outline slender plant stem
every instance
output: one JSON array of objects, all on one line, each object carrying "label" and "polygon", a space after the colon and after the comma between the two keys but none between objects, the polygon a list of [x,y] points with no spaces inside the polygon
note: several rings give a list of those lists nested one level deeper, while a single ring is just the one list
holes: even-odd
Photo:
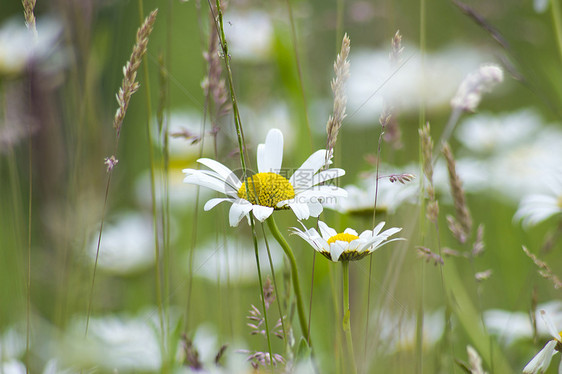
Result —
[{"label": "slender plant stem", "polygon": [[[143,57],[144,92],[145,90],[147,117],[146,126],[148,141],[150,175],[151,193],[151,208],[153,217],[155,258],[155,281],[157,304],[161,334],[161,343],[164,355],[162,356],[167,357],[165,353],[166,342],[166,331],[164,319],[161,272],[160,267],[160,246],[158,232],[158,220],[155,187],[155,158],[153,148],[153,143],[152,134],[150,126],[152,115],[152,111],[150,95],[150,81],[146,54]],[[142,24],[144,19],[143,0],[138,0],[140,22]],[[168,361],[164,360],[162,366],[162,372],[167,372]]]},{"label": "slender plant stem", "polygon": [[351,329],[350,314],[349,282],[349,261],[343,261],[342,264],[343,297],[343,309],[344,307],[342,326],[345,333],[347,347],[350,367],[351,373],[357,373],[357,369],[355,361]]},{"label": "slender plant stem", "polygon": [[[268,343],[268,352],[271,358],[272,356],[272,350],[267,313],[267,309],[265,303],[265,298],[262,278],[260,262],[259,257],[259,250],[257,240],[257,236],[255,230],[255,224],[252,218],[251,223],[252,234],[254,245],[254,251],[257,268],[258,276],[260,291],[260,297],[262,304],[264,319],[267,343]],[[272,358],[269,362],[273,369],[274,362]]]},{"label": "slender plant stem", "polygon": [[300,288],[300,284],[298,276],[298,271],[296,261],[293,253],[289,245],[279,230],[272,215],[266,221],[271,232],[284,251],[288,258],[291,268],[291,274],[294,291],[296,298],[299,321],[303,335],[310,346],[312,346],[309,334],[308,333],[308,326],[306,318],[304,305],[302,299]]},{"label": "slender plant stem", "polygon": [[29,180],[28,199],[28,229],[27,268],[26,307],[26,353],[25,357],[26,369],[26,373],[29,373],[30,361],[29,363],[30,355],[30,338],[31,324],[30,320],[31,298],[31,247],[32,215],[33,181],[32,164],[33,164],[32,159],[33,152],[32,151],[32,137],[31,130],[29,134],[28,153]]},{"label": "slender plant stem", "polygon": [[[216,0],[217,15],[214,14],[211,0],[208,0],[209,8],[212,15],[219,38],[220,45],[225,65],[229,91],[232,104],[232,108],[234,117],[234,122],[239,148],[240,160],[244,178],[247,176],[247,168],[244,154],[246,149],[238,105],[234,87],[232,71],[230,64],[230,58],[227,40],[224,31],[224,23],[220,0]],[[257,236],[255,226],[254,217],[250,214],[250,223],[252,234],[260,287],[260,292],[266,325],[266,334],[268,341],[268,345],[270,357],[272,357],[272,353],[268,327],[267,326],[267,311],[265,307],[265,301],[263,295],[263,288],[258,253],[258,249]],[[246,183],[246,193],[250,196],[249,183]],[[271,363],[273,366],[273,359]]]},{"label": "slender plant stem", "polygon": [[562,59],[562,22],[561,11],[560,7],[559,0],[551,0],[551,8],[556,37],[558,50],[558,51]]}]

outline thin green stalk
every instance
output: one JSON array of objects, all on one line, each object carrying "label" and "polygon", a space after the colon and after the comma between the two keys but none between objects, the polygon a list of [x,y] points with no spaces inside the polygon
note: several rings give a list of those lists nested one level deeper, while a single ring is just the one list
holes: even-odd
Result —
[{"label": "thin green stalk", "polygon": [[286,345],[288,350],[288,344],[289,342],[287,338],[284,320],[284,316],[282,312],[281,304],[279,295],[277,285],[274,267],[269,244],[266,235],[264,225],[263,227],[263,223],[261,226],[268,257],[268,259],[272,276],[273,285],[278,308],[278,312],[281,320],[281,325],[283,333],[283,339]]},{"label": "thin green stalk", "polygon": [[558,51],[560,56],[562,60],[562,22],[561,11],[560,7],[559,0],[550,0],[554,26],[555,28]]},{"label": "thin green stalk", "polygon": [[[230,64],[230,58],[228,46],[224,31],[224,23],[220,0],[216,0],[217,15],[215,15],[211,4],[211,0],[208,0],[209,7],[215,21],[215,26],[217,30],[226,70],[229,90],[231,99],[235,125],[240,154],[240,159],[244,179],[247,174],[247,169],[244,155],[246,150],[241,121],[237,100],[234,88],[232,70]],[[258,253],[257,235],[256,235],[254,218],[250,213],[250,223],[258,272],[260,288],[260,295],[264,295]],[[265,306],[265,299],[261,296],[266,326],[266,334],[268,341],[268,346],[270,357],[273,357],[272,354],[269,332],[267,325],[267,312]],[[246,193],[250,196],[249,183],[246,183]],[[271,362],[273,366],[273,360]]]},{"label": "thin green stalk", "polygon": [[355,361],[351,329],[350,316],[350,309],[349,286],[349,261],[342,261],[342,270],[343,292],[343,305],[344,309],[343,316],[342,326],[345,333],[347,347],[348,353],[348,359],[350,366],[351,373],[357,373],[357,369]]},{"label": "thin green stalk", "polygon": [[25,357],[26,369],[26,373],[29,373],[30,360],[30,336],[31,324],[30,320],[31,298],[31,242],[32,220],[32,203],[33,191],[32,184],[33,186],[32,171],[32,139],[31,132],[30,130],[28,149],[29,184],[28,195],[28,229],[27,268],[27,276],[26,299],[27,297],[26,306],[26,352]]},{"label": "thin green stalk", "polygon": [[[144,87],[146,103],[147,117],[146,126],[148,141],[150,175],[151,193],[151,209],[153,218],[155,255],[155,281],[157,304],[161,334],[161,344],[163,351],[163,357],[168,357],[165,353],[166,330],[164,324],[164,317],[161,278],[160,263],[160,247],[158,233],[158,220],[156,203],[155,184],[155,166],[153,145],[152,134],[150,126],[152,115],[152,111],[150,95],[150,83],[146,53],[142,58],[143,62]],[[140,23],[141,25],[144,20],[143,1],[138,0]],[[162,372],[167,372],[167,360],[163,360]]]},{"label": "thin green stalk", "polygon": [[279,230],[272,215],[267,220],[268,227],[273,235],[284,251],[288,258],[291,268],[291,274],[294,291],[297,302],[297,308],[299,319],[299,321],[303,335],[307,341],[309,346],[312,346],[308,332],[308,326],[306,318],[304,305],[302,299],[300,288],[300,284],[298,276],[298,269],[294,255],[289,245]]},{"label": "thin green stalk", "polygon": [[309,141],[309,145],[312,151],[312,136],[309,119],[307,102],[304,88],[303,77],[300,60],[300,55],[299,55],[296,30],[291,2],[291,0],[286,0],[289,17],[290,21],[292,42],[294,50],[295,60],[298,76],[298,80],[302,102],[303,102],[304,111],[307,133]]}]

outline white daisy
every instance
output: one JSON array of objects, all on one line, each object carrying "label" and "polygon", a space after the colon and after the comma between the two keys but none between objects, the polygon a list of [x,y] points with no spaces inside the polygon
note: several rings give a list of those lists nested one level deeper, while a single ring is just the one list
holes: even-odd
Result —
[{"label": "white daisy", "polygon": [[514,217],[517,220],[522,219],[524,226],[535,225],[549,218],[554,215],[562,213],[562,173],[558,173],[558,175],[552,174],[548,178],[544,178],[546,186],[550,189],[550,193],[540,194],[532,194],[523,198]]},{"label": "white daisy", "polygon": [[[524,374],[544,373],[549,366],[554,353],[562,351],[562,332],[558,332],[554,325],[544,310],[541,310],[540,313],[553,339],[548,342],[540,352],[535,355],[531,361],[527,364],[523,370]],[[559,373],[562,373],[562,360],[559,369]]]},{"label": "white daisy", "polygon": [[248,177],[244,183],[227,167],[216,161],[204,157],[197,161],[212,170],[205,170],[183,169],[186,175],[184,182],[210,188],[228,196],[224,198],[215,198],[208,200],[203,209],[207,211],[224,201],[232,202],[229,214],[230,226],[237,226],[243,217],[252,212],[256,219],[263,221],[269,217],[275,210],[292,209],[299,220],[306,219],[312,216],[317,218],[323,209],[321,202],[329,198],[344,197],[348,194],[341,188],[330,185],[319,185],[322,183],[344,175],[346,171],[336,168],[317,172],[325,165],[327,150],[319,150],[312,154],[293,174],[289,180],[283,175],[281,167],[283,155],[283,134],[277,129],[271,129],[267,134],[265,144],[260,144],[257,149],[257,159],[258,173]]},{"label": "white daisy", "polygon": [[389,243],[396,240],[405,240],[402,238],[387,240],[389,237],[402,230],[402,228],[391,228],[381,233],[380,232],[386,222],[381,222],[372,230],[367,230],[359,235],[355,230],[348,228],[342,233],[338,233],[321,221],[318,221],[318,225],[321,235],[313,228],[303,231],[293,227],[293,232],[305,240],[317,251],[333,262],[343,261],[358,260],[370,254],[385,244]]}]

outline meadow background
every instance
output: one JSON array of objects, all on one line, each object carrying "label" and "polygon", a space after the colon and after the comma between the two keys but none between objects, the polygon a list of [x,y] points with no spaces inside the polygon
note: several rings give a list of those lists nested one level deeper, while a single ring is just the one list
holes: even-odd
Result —
[{"label": "meadow background", "polygon": [[[379,115],[391,106],[402,135],[386,130],[380,149],[380,174],[409,173],[416,177],[406,184],[381,182],[375,219],[402,229],[403,242],[392,243],[363,260],[351,264],[351,314],[357,366],[362,373],[463,373],[461,362],[468,362],[467,345],[474,347],[488,373],[519,372],[550,338],[540,317],[533,321],[537,309],[547,309],[560,330],[562,323],[560,293],[521,249],[525,246],[548,264],[556,276],[562,264],[560,232],[562,140],[562,24],[558,1],[467,1],[463,6],[450,1],[231,1],[224,9],[224,29],[230,50],[229,60],[251,167],[255,168],[255,149],[270,128],[280,128],[285,135],[284,167],[297,168],[313,151],[326,147],[326,122],[332,110],[333,65],[345,32],[351,37],[350,76],[346,86],[348,108],[335,151],[335,165],[346,170],[338,185],[354,185],[369,191],[343,213],[326,208],[321,218],[340,231],[350,226],[360,232],[373,227],[374,177],[381,130]],[[229,227],[226,203],[204,213],[203,205],[215,192],[182,183],[184,168],[194,168],[201,154],[239,170],[240,160],[228,90],[223,104],[206,96],[202,86],[209,74],[208,61],[220,62],[224,80],[224,56],[208,50],[214,24],[207,1],[56,0],[36,3],[37,38],[26,28],[22,3],[2,1],[0,10],[0,373],[105,372],[109,373],[190,372],[252,372],[249,354],[269,351],[266,337],[246,325],[253,304],[263,313],[251,231],[244,219],[236,228]],[[271,274],[264,237],[270,246],[278,293],[267,314],[271,332],[282,312],[293,331],[283,341],[271,333],[271,351],[284,357],[275,368],[256,363],[262,372],[350,373],[341,330],[341,270],[287,230],[299,225],[293,213],[281,211],[274,213],[297,258],[305,305],[311,305],[312,363],[298,327],[286,261],[264,224],[256,224],[263,284]],[[438,156],[439,140],[452,113],[450,102],[462,80],[486,62],[502,66],[504,78],[473,112],[463,112],[450,138],[474,227],[463,245],[449,232],[446,216],[456,214],[442,155],[435,167],[435,190],[440,209],[437,225],[426,219],[426,189],[419,129],[429,121]],[[155,7],[159,10],[138,75],[140,88],[131,99],[117,144],[113,121],[118,105],[115,98],[141,22]],[[548,193],[558,199],[549,218],[525,224],[515,215],[522,200],[533,193]],[[390,64],[391,40],[399,29],[403,48],[398,64]],[[420,245],[443,257],[440,265],[420,254]],[[119,160],[110,174],[103,159],[113,155]],[[95,276],[94,267],[102,219],[103,227]],[[475,243],[484,245],[482,254],[470,256]],[[217,367],[214,356],[225,346]],[[548,372],[556,373],[557,358]]]}]

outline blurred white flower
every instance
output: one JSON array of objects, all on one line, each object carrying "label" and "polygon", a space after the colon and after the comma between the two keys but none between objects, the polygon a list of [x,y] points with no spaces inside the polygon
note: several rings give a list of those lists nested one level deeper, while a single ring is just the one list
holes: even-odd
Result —
[{"label": "blurred white flower", "polygon": [[[490,165],[487,161],[471,158],[460,158],[456,160],[456,171],[462,182],[463,189],[467,192],[476,193],[494,187]],[[445,193],[440,197],[440,201],[447,202],[452,202],[450,189],[449,176],[446,162],[440,157],[434,167],[434,184],[437,190]]]},{"label": "blurred white flower", "polygon": [[475,111],[481,100],[483,93],[489,92],[499,83],[503,81],[503,71],[498,65],[492,64],[484,64],[477,70],[467,75],[467,76],[461,83],[455,95],[451,100],[451,107],[467,111]]},{"label": "blurred white flower", "polygon": [[[145,270],[154,264],[154,231],[152,225],[152,220],[149,216],[145,216],[134,213],[127,213],[119,216],[112,222],[110,220],[105,223],[101,241],[98,263],[98,267],[108,272],[120,275],[125,275]],[[91,261],[95,261],[98,239],[98,235],[94,233],[88,247],[88,255]]]},{"label": "blurred white flower", "polygon": [[[184,373],[203,373],[218,374],[220,373],[227,374],[248,373],[250,365],[248,363],[245,356],[239,353],[233,346],[244,347],[239,342],[229,342],[224,353],[217,364],[216,362],[217,354],[221,349],[225,342],[220,342],[216,339],[219,335],[214,327],[210,325],[205,324],[198,327],[194,335],[192,343],[192,348],[197,352],[199,363],[202,367],[200,368],[194,368],[184,365],[184,369],[179,372]],[[180,361],[185,360],[185,350],[181,352],[183,357],[180,357]]]},{"label": "blurred white flower", "polygon": [[532,193],[540,194],[545,193],[550,193],[549,188],[544,181],[546,177],[559,168],[562,157],[562,131],[553,127],[542,129],[534,138],[523,144],[509,148],[489,160],[491,181],[494,189],[502,196],[511,198],[514,202],[518,203],[522,197]]},{"label": "blurred white flower", "polygon": [[[246,140],[248,144],[255,144],[261,142],[266,136],[270,128],[277,128],[284,134],[286,151],[291,151],[297,141],[296,137],[298,132],[295,126],[295,122],[291,115],[288,105],[280,100],[273,103],[268,103],[261,105],[257,108],[250,107],[246,105],[241,105],[240,110],[241,116],[244,120],[243,127]],[[236,143],[236,133],[231,125],[226,131],[232,140]]]},{"label": "blurred white flower", "polygon": [[351,64],[350,77],[347,85],[348,103],[348,123],[353,123],[369,125],[373,124],[383,110],[386,102],[402,111],[418,110],[421,100],[429,108],[444,106],[448,104],[466,75],[478,68],[488,57],[480,50],[466,46],[460,46],[446,49],[433,53],[425,53],[425,63],[422,63],[420,51],[411,45],[406,45],[403,52],[404,62],[398,70],[390,63],[387,50],[353,52],[350,58]]},{"label": "blurred white flower", "polygon": [[15,327],[10,327],[5,330],[2,334],[0,338],[0,361],[8,360],[12,359],[16,359],[22,356],[25,351],[26,347],[26,338],[21,334],[17,331]]},{"label": "blurred white flower", "polygon": [[533,110],[529,109],[523,109],[515,112],[496,115],[489,113],[482,113],[473,115],[468,117],[460,124],[456,133],[456,137],[462,145],[472,152],[487,155],[494,153],[503,152],[512,147],[517,146],[529,141],[539,129],[542,125],[542,121],[538,114]]},{"label": "blurred white flower", "polygon": [[[208,241],[197,248],[194,255],[194,263],[193,267],[194,275],[221,284],[253,284],[257,281],[258,277],[253,243],[248,240],[239,240],[230,237],[222,239],[218,243],[214,240]],[[279,268],[282,264],[283,259],[282,250],[276,241],[269,240],[268,243],[274,268],[275,269]],[[259,255],[262,274],[268,274],[270,270],[268,255],[264,244],[260,243]],[[187,265],[183,267],[189,272],[189,268]]]},{"label": "blurred white flower", "polygon": [[21,362],[17,360],[13,359],[2,362],[0,362],[0,373],[5,374],[26,374],[26,369],[25,365]]},{"label": "blurred white flower", "polygon": [[533,7],[535,12],[539,13],[543,13],[548,9],[549,1],[550,0],[533,0]]},{"label": "blurred white flower", "polygon": [[523,220],[523,224],[526,226],[530,226],[535,225],[555,215],[562,213],[562,170],[557,171],[545,176],[543,180],[546,185],[550,190],[548,194],[531,194],[524,197],[520,203],[517,211],[514,217],[515,220]]},{"label": "blurred white flower", "polygon": [[[457,169],[467,192],[474,192],[487,190],[495,194],[495,196],[509,203],[519,203],[523,197],[532,194],[552,194],[552,187],[545,182],[554,171],[560,168],[559,161],[562,157],[562,132],[557,126],[544,126],[539,116],[534,111],[526,109],[511,113],[505,113],[497,115],[485,114],[472,116],[461,124],[456,137],[466,147],[458,152],[461,156],[457,161]],[[436,169],[436,185],[440,188],[447,188],[446,168],[438,162]],[[465,156],[468,150],[471,156]]]},{"label": "blurred white flower", "polygon": [[[360,181],[358,185],[348,185],[343,188],[348,192],[347,198],[332,199],[325,204],[327,208],[332,209],[345,214],[368,215],[373,216],[374,200],[376,187],[374,175]],[[377,194],[377,211],[381,210],[392,214],[400,206],[405,203],[416,204],[419,188],[419,184],[415,181],[407,182],[404,184],[397,182],[392,182],[387,177],[379,179]],[[380,175],[388,175],[385,173],[380,173]]]},{"label": "blurred white flower", "polygon": [[[372,315],[375,319],[373,329],[376,329],[378,337],[379,343],[378,347],[386,350],[385,353],[390,354],[400,351],[409,350],[414,350],[416,346],[416,330],[417,323],[415,314],[399,313],[395,311],[386,310],[382,310]],[[423,348],[428,348],[432,346],[441,339],[445,328],[445,313],[441,310],[424,313],[423,323],[422,342]]]},{"label": "blurred white flower", "polygon": [[259,61],[264,60],[270,56],[272,51],[274,29],[272,23],[269,13],[259,10],[248,10],[246,11],[230,11],[224,16],[225,22],[225,31],[229,45],[229,51],[234,60]]},{"label": "blurred white flower", "polygon": [[141,371],[156,372],[160,370],[162,360],[160,346],[158,315],[157,310],[150,310],[135,317],[124,315],[109,315],[101,317],[90,317],[88,336],[84,338],[84,319],[77,319],[71,323],[69,329],[58,345],[58,359],[65,365],[82,368],[95,367],[105,372],[137,372]]},{"label": "blurred white flower", "polygon": [[[533,328],[529,314],[526,312],[515,312],[498,309],[492,309],[484,312],[484,323],[488,331],[492,334],[498,336],[499,340],[509,345],[518,340],[523,339],[531,339],[533,336]],[[556,325],[562,325],[562,302],[557,300],[537,305],[537,310],[545,310]],[[537,323],[537,335],[544,337],[549,335],[549,331],[544,324]]]},{"label": "blurred white flower", "polygon": [[52,18],[43,18],[37,21],[37,26],[38,36],[36,40],[33,34],[25,25],[23,19],[14,18],[6,21],[0,26],[0,75],[16,75],[21,74],[28,65],[34,63],[39,62],[43,64],[42,68],[47,69],[51,69],[58,68],[58,66],[53,66],[61,63],[59,55],[59,61],[50,61],[50,65],[46,64],[46,60],[57,53],[56,43],[62,32],[62,26],[60,21]]},{"label": "blurred white flower", "polygon": [[[544,310],[540,310],[540,314],[550,334],[553,339],[548,342],[541,351],[540,350],[525,367],[523,371],[524,374],[539,374],[544,373],[549,366],[554,354],[558,352],[562,349],[562,333],[558,330],[556,328],[554,324]],[[558,372],[562,374],[562,361],[561,361]]]},{"label": "blurred white flower", "polygon": [[[205,132],[203,132],[203,116],[196,111],[177,110],[172,112],[167,122],[168,130],[168,146],[171,168],[178,167],[180,163],[188,161],[194,161],[199,157],[200,151],[200,141],[203,140],[203,153],[209,153],[214,152],[213,138],[210,136],[211,128],[210,122],[205,125]],[[161,147],[163,143],[162,139],[158,139],[158,134],[155,132],[152,140]]]}]

